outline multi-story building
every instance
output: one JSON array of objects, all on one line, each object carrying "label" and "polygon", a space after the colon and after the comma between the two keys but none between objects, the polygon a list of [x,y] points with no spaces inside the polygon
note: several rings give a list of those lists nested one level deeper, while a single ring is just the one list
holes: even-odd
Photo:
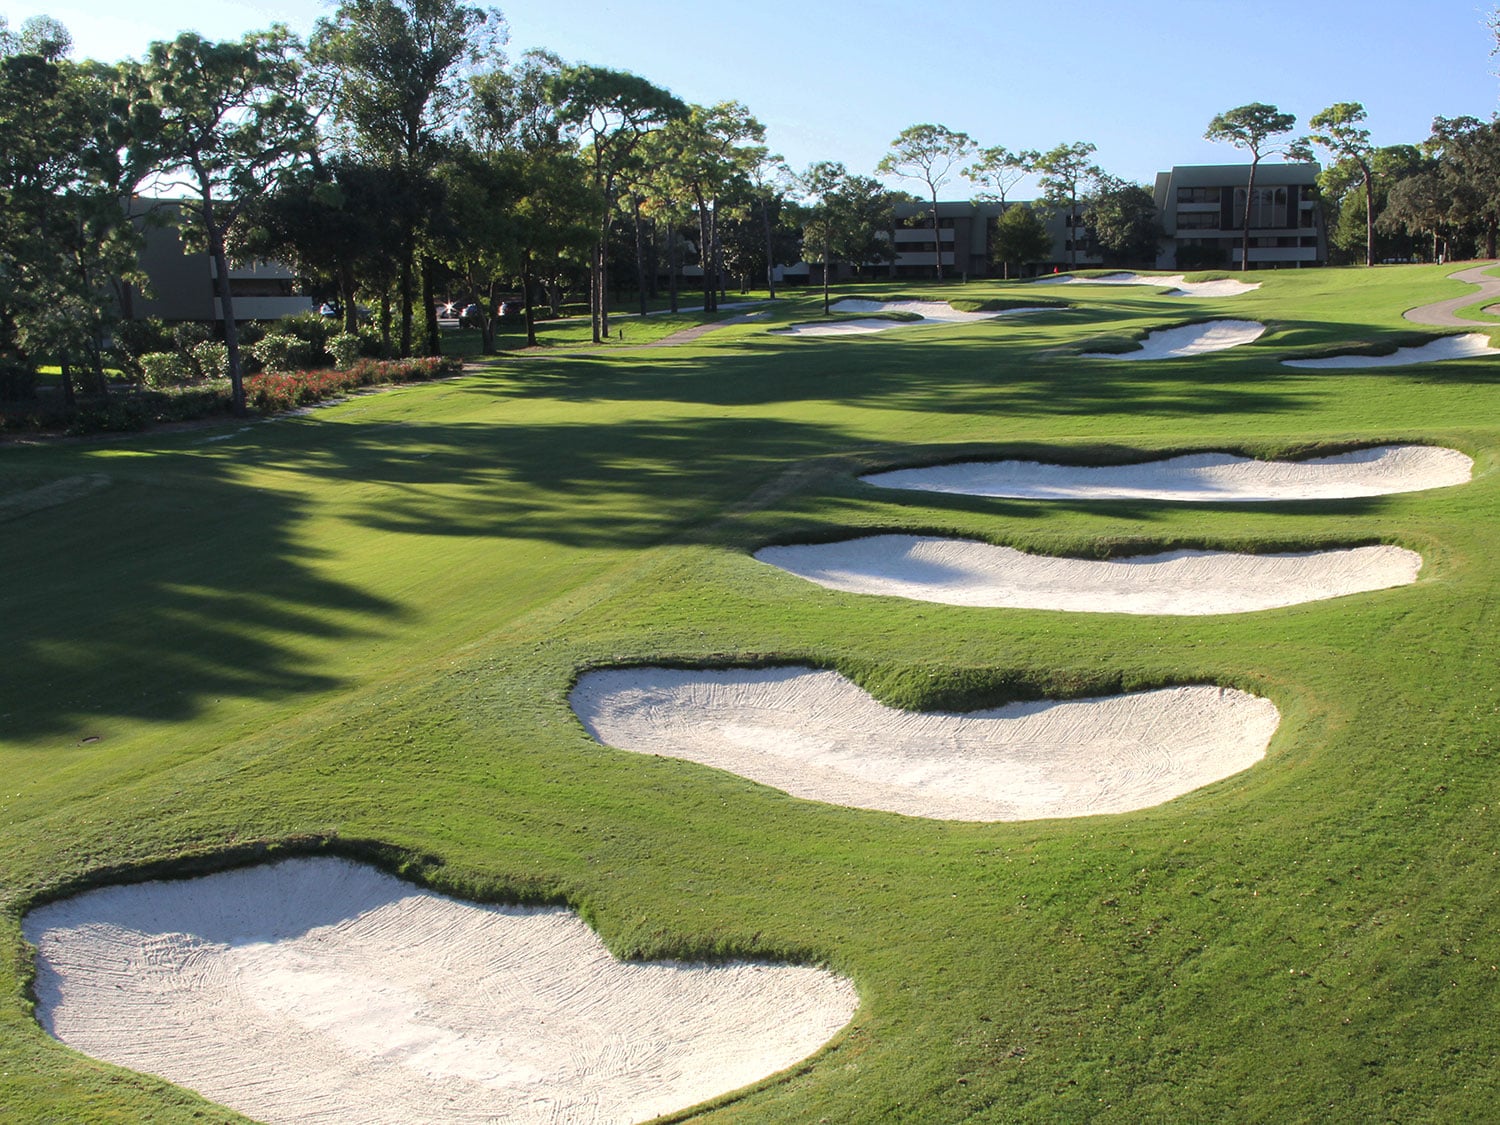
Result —
[{"label": "multi-story building", "polygon": [[[1177,166],[1156,176],[1154,200],[1166,234],[1157,263],[1160,268],[1238,267],[1244,254],[1243,238],[1250,165]],[[1259,164],[1256,169],[1254,196],[1250,201],[1249,268],[1282,268],[1323,264],[1327,259],[1326,239],[1318,198],[1316,163]]]},{"label": "multi-story building", "polygon": [[[132,204],[133,214],[153,217],[145,226],[145,242],[140,261],[149,282],[146,294],[126,285],[121,295],[122,313],[128,318],[157,317],[170,322],[183,321],[216,322],[224,319],[217,295],[217,270],[208,252],[191,250],[183,243],[175,222],[178,201],[138,198]],[[314,306],[310,298],[297,295],[295,276],[289,268],[278,263],[256,262],[231,265],[228,281],[236,320],[271,319],[308,311]]]},{"label": "multi-story building", "polygon": [[[1249,164],[1177,167],[1156,177],[1154,199],[1164,234],[1155,260],[1121,264],[1169,269],[1238,268],[1243,253],[1243,225],[1250,168]],[[940,247],[945,278],[994,276],[998,269],[992,258],[996,224],[1004,208],[999,203],[980,201],[938,202],[937,242],[932,228],[931,204],[907,203],[896,206],[897,227],[892,232],[898,254],[892,264],[866,268],[865,274],[914,278],[936,276],[936,256]],[[1327,261],[1327,249],[1318,197],[1316,163],[1258,164],[1251,208],[1249,268],[1280,268],[1319,265]],[[1071,215],[1044,202],[1025,201],[1009,205],[1033,207],[1053,237],[1050,256],[1035,265],[1040,272],[1105,266],[1099,246],[1088,233],[1082,212]],[[785,270],[789,280],[822,275],[802,265]],[[851,276],[847,268],[836,275]]]}]

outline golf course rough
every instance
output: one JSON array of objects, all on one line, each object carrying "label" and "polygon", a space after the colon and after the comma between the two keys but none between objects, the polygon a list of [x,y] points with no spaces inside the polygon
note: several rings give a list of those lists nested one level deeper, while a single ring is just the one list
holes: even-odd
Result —
[{"label": "golf course rough", "polygon": [[1407,549],[1384,545],[1307,552],[1259,554],[1190,550],[1106,560],[1043,556],[977,541],[889,534],[827,543],[767,547],[755,552],[755,559],[830,589],[963,606],[1132,614],[1201,615],[1253,612],[1415,583],[1422,564],[1421,556]]},{"label": "golf course rough", "polygon": [[1472,478],[1473,460],[1457,450],[1417,445],[1396,445],[1375,447],[1299,461],[1262,461],[1226,453],[1199,453],[1123,465],[1089,466],[1014,460],[965,462],[871,473],[859,478],[877,487],[1001,498],[1048,500],[1152,500],[1207,503],[1244,503],[1340,499],[1419,491],[1467,483]]},{"label": "golf course rough", "polygon": [[63,1042],[98,1059],[161,1076],[253,1117],[275,1122],[409,1122],[478,1119],[525,1123],[643,1121],[752,1084],[816,1052],[851,1019],[858,1001],[851,982],[820,969],[747,962],[708,964],[622,962],[567,908],[480,906],[428,892],[368,866],[334,858],[301,858],[184,880],[105,887],[43,906],[25,918],[24,936],[38,947],[36,992],[42,1025]]},{"label": "golf course rough", "polygon": [[583,674],[569,700],[590,736],[614,749],[679,758],[719,768],[809,800],[944,820],[1005,821],[1127,812],[1156,805],[1248,768],[1263,757],[1280,718],[1273,703],[1241,691],[1200,684],[1103,698],[1018,703],[964,714],[914,713],[885,706],[836,672],[784,667],[750,669],[615,668]]}]

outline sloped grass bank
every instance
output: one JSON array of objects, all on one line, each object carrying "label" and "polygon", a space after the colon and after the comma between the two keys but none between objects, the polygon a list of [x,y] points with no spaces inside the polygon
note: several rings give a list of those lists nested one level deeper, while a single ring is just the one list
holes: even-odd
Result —
[{"label": "sloped grass bank", "polygon": [[[1500,607],[1500,406],[1492,360],[1308,378],[1277,367],[1284,353],[1401,328],[1400,310],[1442,294],[1442,267],[1286,272],[1232,302],[1233,315],[1277,325],[1277,333],[1231,353],[1113,370],[1066,354],[1103,327],[1127,334],[1170,315],[1150,292],[1108,292],[1081,315],[805,350],[741,325],[682,348],[497,363],[461,380],[398,388],[202,444],[202,434],[149,434],[118,443],[0,450],[0,499],[74,477],[109,481],[1,524],[0,603],[10,642],[3,700],[5,959],[0,978],[0,1102],[15,1121],[238,1120],[183,1091],[81,1058],[47,1039],[30,1015],[18,917],[29,903],[136,866],[200,862],[266,842],[327,840],[367,848],[434,888],[482,901],[567,901],[623,956],[781,959],[823,964],[855,981],[862,1003],[850,1028],[812,1061],[694,1117],[701,1121],[1484,1120],[1500,1093],[1500,872],[1495,868],[1499,697],[1490,649]],[[567,708],[567,691],[586,666],[776,663],[836,668],[887,704],[926,711],[1210,681],[1268,697],[1284,716],[1264,762],[1158,808],[1116,816],[1010,824],[941,823],[808,803],[697,764],[614,752],[591,741]],[[922,527],[1052,552],[1084,544],[1387,542],[1421,551],[1428,564],[1415,586],[1236,618],[1085,617],[891,602],[874,611],[805,584],[772,582],[748,553],[761,542],[862,528]],[[1053,503],[876,492],[857,473],[963,455],[1235,448],[1262,455],[1413,440],[1457,448],[1477,459],[1472,483],[1438,492],[1267,506]],[[965,297],[1005,299],[1017,286],[969,284]]]}]

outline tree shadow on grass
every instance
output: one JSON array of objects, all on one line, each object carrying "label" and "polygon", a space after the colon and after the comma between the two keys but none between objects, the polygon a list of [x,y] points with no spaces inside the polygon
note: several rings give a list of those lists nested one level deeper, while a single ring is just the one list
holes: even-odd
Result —
[{"label": "tree shadow on grass", "polygon": [[85,739],[88,721],[110,716],[163,721],[191,719],[211,699],[229,696],[265,700],[333,688],[343,682],[336,670],[301,657],[284,639],[287,635],[353,639],[372,636],[400,623],[400,608],[348,584],[319,575],[310,566],[316,552],[296,542],[292,533],[307,505],[285,494],[247,488],[218,474],[212,461],[197,459],[180,474],[154,472],[149,480],[117,475],[108,487],[77,501],[0,525],[6,549],[0,568],[0,613],[7,635],[6,673],[0,690],[0,738],[25,738],[68,732]]}]

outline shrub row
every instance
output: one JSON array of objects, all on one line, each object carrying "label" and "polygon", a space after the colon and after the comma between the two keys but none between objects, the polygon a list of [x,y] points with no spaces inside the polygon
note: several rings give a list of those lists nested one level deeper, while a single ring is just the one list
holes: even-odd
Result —
[{"label": "shrub row", "polygon": [[463,362],[455,357],[425,357],[402,360],[359,360],[342,370],[324,369],[276,373],[263,373],[248,377],[245,381],[246,399],[251,408],[264,413],[273,413],[324,400],[362,386],[422,381],[459,373]]}]

